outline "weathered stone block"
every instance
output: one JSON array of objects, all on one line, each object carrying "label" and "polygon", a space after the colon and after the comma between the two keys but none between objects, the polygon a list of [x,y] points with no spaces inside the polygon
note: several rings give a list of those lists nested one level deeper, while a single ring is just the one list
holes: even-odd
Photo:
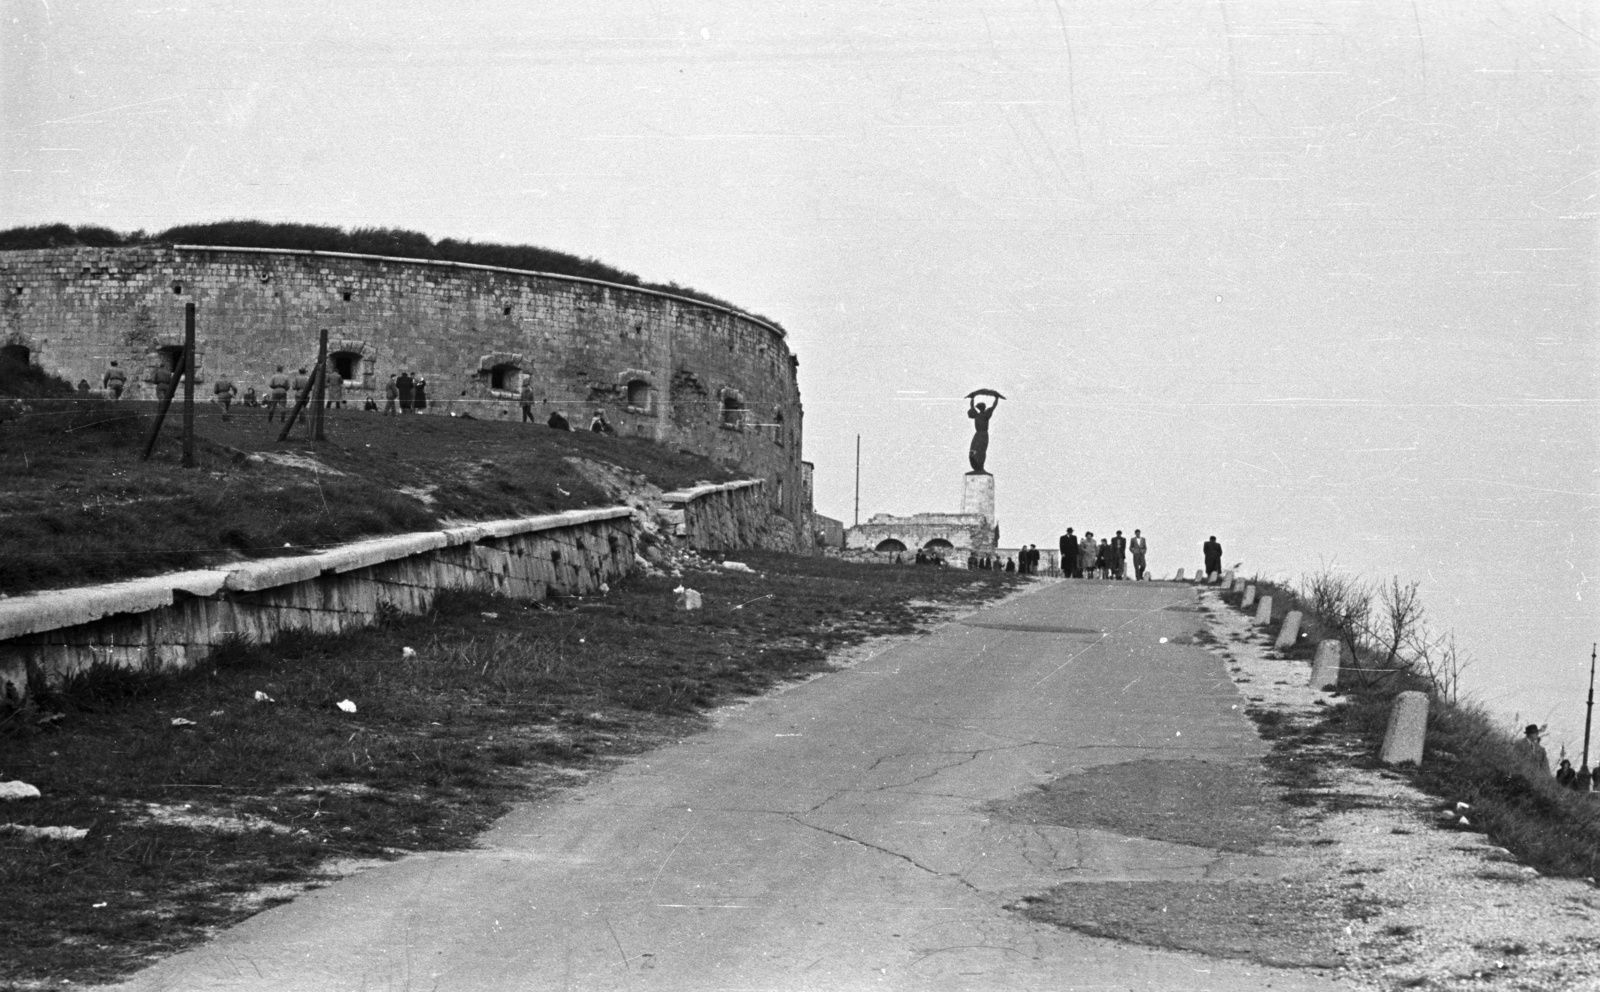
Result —
[{"label": "weathered stone block", "polygon": [[1262,596],[1259,601],[1254,619],[1254,623],[1258,626],[1265,626],[1270,622],[1273,600],[1272,596]]},{"label": "weathered stone block", "polygon": [[1380,755],[1380,761],[1385,764],[1413,763],[1418,765],[1422,762],[1428,710],[1428,696],[1419,690],[1399,693],[1393,702],[1389,721]]},{"label": "weathered stone block", "polygon": [[1302,611],[1289,611],[1285,616],[1274,644],[1275,648],[1280,651],[1289,650],[1296,644],[1302,619]]},{"label": "weathered stone block", "polygon": [[1342,657],[1342,643],[1335,639],[1326,639],[1319,642],[1310,675],[1310,684],[1314,689],[1323,690],[1337,687]]}]

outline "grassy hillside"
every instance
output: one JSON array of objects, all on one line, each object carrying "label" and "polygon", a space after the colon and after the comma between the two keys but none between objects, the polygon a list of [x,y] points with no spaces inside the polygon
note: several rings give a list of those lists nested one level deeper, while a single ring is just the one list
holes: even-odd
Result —
[{"label": "grassy hillside", "polygon": [[327,411],[326,442],[310,445],[298,425],[290,442],[278,443],[279,424],[267,425],[261,411],[239,409],[225,422],[219,407],[202,403],[197,410],[197,469],[182,469],[176,409],[149,463],[138,460],[156,406],[152,403],[115,403],[75,397],[14,402],[0,425],[0,594],[99,582],[252,558],[309,553],[363,536],[431,529],[450,521],[518,516],[616,504],[617,498],[587,479],[571,458],[614,466],[618,475],[667,489],[736,477],[726,466],[643,439],[555,431],[543,426],[420,415],[394,417],[348,409]]}]

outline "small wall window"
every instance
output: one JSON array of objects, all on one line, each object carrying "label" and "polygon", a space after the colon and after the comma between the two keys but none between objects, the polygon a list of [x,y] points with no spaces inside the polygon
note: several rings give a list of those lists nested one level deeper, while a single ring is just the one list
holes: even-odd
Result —
[{"label": "small wall window", "polygon": [[628,382],[627,387],[627,405],[642,410],[648,410],[650,406],[651,388],[649,381],[639,379],[635,379]]},{"label": "small wall window", "polygon": [[504,316],[509,316],[512,311],[512,307],[508,305],[503,307],[502,311]]},{"label": "small wall window", "polygon": [[774,413],[774,432],[773,434],[776,445],[782,447],[786,445],[786,434],[783,413],[780,411]]},{"label": "small wall window", "polygon": [[351,291],[345,291],[342,293],[342,297],[345,302],[350,302],[352,299],[352,295],[353,295]]},{"label": "small wall window", "polygon": [[874,550],[878,552],[888,552],[899,553],[907,550],[906,545],[897,539],[889,538],[878,543]]},{"label": "small wall window", "polygon": [[744,421],[744,407],[741,401],[736,397],[730,395],[724,397],[721,404],[720,419],[721,426],[726,429],[737,430],[742,430]]},{"label": "small wall window", "polygon": [[492,389],[506,391],[514,391],[520,387],[520,369],[517,365],[507,363],[493,366],[489,371],[490,385]]},{"label": "small wall window", "polygon": [[181,295],[183,291],[183,284],[176,282],[172,284],[172,290],[175,295]]},{"label": "small wall window", "polygon": [[334,370],[342,380],[351,381],[360,378],[359,365],[361,357],[359,352],[339,351],[331,353],[330,358]]}]

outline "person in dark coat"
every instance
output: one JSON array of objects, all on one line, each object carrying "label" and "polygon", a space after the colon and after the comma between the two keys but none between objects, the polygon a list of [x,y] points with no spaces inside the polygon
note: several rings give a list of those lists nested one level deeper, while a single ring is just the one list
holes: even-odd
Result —
[{"label": "person in dark coat", "polygon": [[571,429],[569,423],[559,410],[553,410],[547,420],[547,426],[553,429],[567,431]]},{"label": "person in dark coat", "polygon": [[1112,556],[1111,565],[1117,579],[1126,579],[1126,564],[1127,542],[1121,531],[1117,530],[1111,540]]},{"label": "person in dark coat", "polygon": [[414,380],[413,389],[413,408],[418,411],[425,410],[428,403],[426,393],[427,384],[425,378],[419,376]]},{"label": "person in dark coat", "polygon": [[1059,544],[1061,559],[1061,566],[1064,576],[1074,578],[1082,578],[1082,573],[1078,561],[1078,540],[1074,533],[1073,528],[1068,527],[1060,539]]},{"label": "person in dark coat", "polygon": [[403,414],[411,411],[413,403],[414,380],[408,371],[403,371],[397,378],[396,383],[399,399],[400,412]]},{"label": "person in dark coat", "polygon": [[1213,534],[1203,545],[1203,551],[1205,566],[1206,577],[1222,572],[1223,549]]}]

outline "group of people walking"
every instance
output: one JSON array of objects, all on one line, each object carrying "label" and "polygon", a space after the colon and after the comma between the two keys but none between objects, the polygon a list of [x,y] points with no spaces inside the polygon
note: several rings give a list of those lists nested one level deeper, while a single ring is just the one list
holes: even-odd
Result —
[{"label": "group of people walking", "polygon": [[1100,538],[1097,543],[1093,531],[1085,531],[1081,537],[1075,534],[1073,528],[1068,527],[1059,542],[1062,572],[1065,577],[1076,578],[1128,579],[1130,554],[1132,559],[1132,578],[1139,581],[1145,579],[1147,568],[1148,542],[1137,528],[1132,539],[1125,538],[1120,529],[1110,538]]}]

